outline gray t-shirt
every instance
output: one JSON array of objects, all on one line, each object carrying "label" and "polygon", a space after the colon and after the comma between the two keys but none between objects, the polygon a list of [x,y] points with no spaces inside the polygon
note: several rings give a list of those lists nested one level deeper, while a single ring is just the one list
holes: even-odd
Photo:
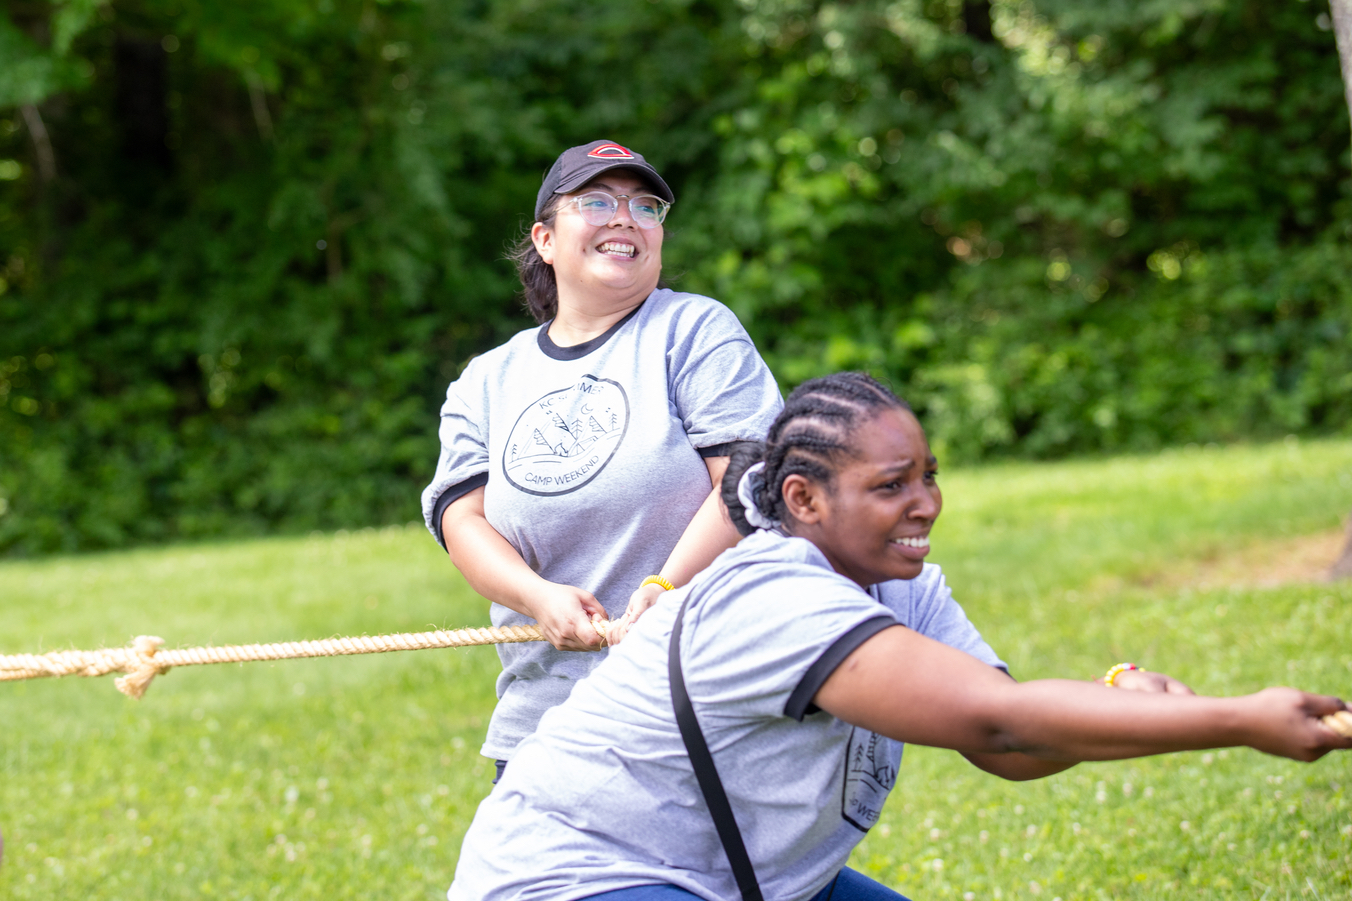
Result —
[{"label": "gray t-shirt", "polygon": [[670,883],[710,901],[738,896],[736,886],[675,722],[667,668],[667,650],[675,615],[687,591],[690,597],[682,634],[682,664],[687,687],[766,898],[810,899],[842,868],[853,848],[876,821],[897,776],[903,744],[845,723],[811,705],[811,699],[843,658],[878,631],[899,623],[995,666],[1004,667],[952,598],[939,567],[927,564],[916,580],[886,582],[866,592],[832,569],[824,556],[805,540],[757,531],[681,589],[647,612],[620,646],[562,705],[546,713],[536,734],[522,744],[502,780],[479,808],[463,845],[449,901],[566,901],[644,884]]},{"label": "gray t-shirt", "polygon": [[[728,308],[710,298],[660,289],[607,333],[580,346],[558,347],[547,336],[547,325],[521,332],[505,344],[472,360],[460,378],[450,385],[441,413],[441,452],[435,477],[421,497],[428,526],[439,539],[441,513],[453,499],[483,485],[486,519],[542,578],[591,591],[613,617],[620,615],[644,577],[658,572],[711,489],[708,471],[701,456],[722,454],[728,442],[763,438],[783,404],[776,383],[740,323]],[[499,699],[481,753],[510,760],[518,742],[533,731],[542,712],[566,699],[574,684],[602,662],[604,653],[561,652],[544,643],[498,645],[503,671],[496,684]],[[496,626],[527,624],[534,620],[494,603],[490,618]]]}]

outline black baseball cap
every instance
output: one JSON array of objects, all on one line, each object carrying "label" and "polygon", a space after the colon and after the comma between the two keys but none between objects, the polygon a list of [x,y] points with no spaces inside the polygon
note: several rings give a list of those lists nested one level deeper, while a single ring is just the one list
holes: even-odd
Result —
[{"label": "black baseball cap", "polygon": [[632,169],[642,174],[650,181],[653,192],[668,203],[674,203],[674,195],[659,173],[636,152],[609,140],[599,140],[570,148],[561,153],[547,173],[537,196],[535,215],[537,221],[553,195],[571,193],[602,173],[616,169]]}]

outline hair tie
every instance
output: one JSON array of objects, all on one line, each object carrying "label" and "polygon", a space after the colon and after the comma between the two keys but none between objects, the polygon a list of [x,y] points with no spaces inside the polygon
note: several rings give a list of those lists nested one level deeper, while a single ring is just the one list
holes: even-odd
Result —
[{"label": "hair tie", "polygon": [[779,521],[766,516],[759,507],[757,500],[765,487],[765,464],[763,460],[748,468],[738,482],[737,495],[744,508],[744,515],[748,523],[756,529],[772,529],[780,525]]}]

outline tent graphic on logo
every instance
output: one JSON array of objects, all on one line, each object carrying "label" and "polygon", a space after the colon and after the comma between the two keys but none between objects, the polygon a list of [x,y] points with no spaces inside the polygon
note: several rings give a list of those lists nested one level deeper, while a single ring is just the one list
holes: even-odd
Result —
[{"label": "tent graphic on logo", "polygon": [[[586,430],[580,418],[567,422],[557,413],[550,412],[547,417],[547,424],[538,422],[532,431],[531,439],[526,450],[512,448],[510,464],[529,457],[569,458],[583,453],[599,440],[608,437],[608,431],[591,415]],[[546,435],[542,429],[549,430],[550,436]],[[592,412],[584,407],[583,412]]]},{"label": "tent graphic on logo", "polygon": [[618,144],[611,143],[607,143],[599,146],[588,152],[587,156],[592,158],[603,159],[633,159],[635,154]]},{"label": "tent graphic on logo", "polygon": [[626,392],[617,382],[588,375],[568,387],[549,392],[527,406],[519,417],[508,438],[502,461],[504,473],[511,484],[525,493],[543,496],[569,493],[590,482],[608,463],[624,438],[629,420],[629,406]]}]

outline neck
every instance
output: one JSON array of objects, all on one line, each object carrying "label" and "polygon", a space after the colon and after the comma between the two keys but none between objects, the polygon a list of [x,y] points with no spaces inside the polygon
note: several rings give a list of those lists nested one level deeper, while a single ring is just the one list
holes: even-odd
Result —
[{"label": "neck", "polygon": [[794,537],[801,537],[812,543],[825,557],[834,570],[857,584],[866,591],[873,582],[861,580],[857,575],[849,571],[840,561],[829,545],[824,541],[821,531],[813,526],[799,522],[786,520],[779,528],[784,534]]},{"label": "neck", "polygon": [[651,291],[646,291],[640,295],[620,298],[608,303],[582,303],[570,302],[561,289],[557,313],[547,332],[550,338],[559,346],[566,347],[584,343],[603,334],[644,302]]}]

